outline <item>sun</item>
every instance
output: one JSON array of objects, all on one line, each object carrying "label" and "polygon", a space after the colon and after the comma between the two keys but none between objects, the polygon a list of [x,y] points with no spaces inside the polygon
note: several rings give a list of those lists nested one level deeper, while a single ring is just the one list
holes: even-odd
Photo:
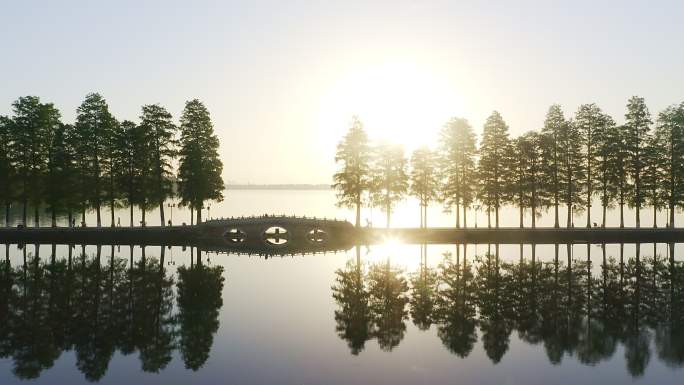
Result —
[{"label": "sun", "polygon": [[464,101],[459,97],[457,87],[450,83],[448,76],[429,66],[415,61],[403,59],[404,60],[390,60],[353,69],[340,76],[324,94],[321,109],[321,119],[326,119],[330,124],[330,119],[339,119],[346,125],[353,115],[358,115],[372,141],[383,141],[400,144],[409,152],[422,145],[433,146],[436,142],[439,130],[450,117],[462,115],[465,111]]}]

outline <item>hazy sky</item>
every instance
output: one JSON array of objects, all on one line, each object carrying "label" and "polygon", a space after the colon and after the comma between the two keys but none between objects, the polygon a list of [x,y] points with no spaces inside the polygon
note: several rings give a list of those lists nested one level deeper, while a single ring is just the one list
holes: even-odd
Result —
[{"label": "hazy sky", "polygon": [[627,98],[636,94],[643,96],[654,114],[668,105],[684,100],[684,2],[680,1],[490,1],[486,2],[424,1],[20,1],[0,0],[0,114],[10,114],[10,103],[19,96],[31,94],[58,105],[65,121],[72,122],[78,105],[88,92],[102,92],[117,118],[137,120],[141,104],[162,103],[177,119],[186,100],[197,97],[207,104],[220,138],[225,180],[258,183],[330,183],[336,143],[344,133],[353,114],[359,114],[373,139],[394,138],[411,149],[422,143],[432,143],[439,128],[451,115],[467,117],[479,133],[486,116],[495,109],[501,112],[514,135],[540,128],[549,105],[560,102],[567,113],[574,113],[579,103],[596,102],[621,123]]}]

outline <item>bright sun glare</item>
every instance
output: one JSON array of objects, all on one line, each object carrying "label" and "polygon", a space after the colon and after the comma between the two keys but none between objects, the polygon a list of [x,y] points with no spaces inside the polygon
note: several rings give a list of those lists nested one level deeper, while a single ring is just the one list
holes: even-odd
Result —
[{"label": "bright sun glare", "polygon": [[465,107],[456,90],[446,77],[428,66],[405,60],[394,60],[355,69],[339,77],[323,98],[323,104],[321,109],[322,119],[326,119],[330,125],[330,118],[348,123],[353,115],[358,115],[364,124],[371,140],[402,144],[408,152],[422,145],[433,145],[436,139],[438,131],[450,117],[464,113]]}]

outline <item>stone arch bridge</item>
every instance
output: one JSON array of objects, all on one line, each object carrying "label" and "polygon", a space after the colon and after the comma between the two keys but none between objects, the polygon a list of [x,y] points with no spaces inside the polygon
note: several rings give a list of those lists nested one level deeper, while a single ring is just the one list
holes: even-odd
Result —
[{"label": "stone arch bridge", "polygon": [[197,234],[200,241],[215,245],[221,244],[230,250],[249,252],[253,250],[270,250],[282,253],[296,252],[294,253],[347,249],[353,244],[354,228],[352,224],[343,220],[309,217],[263,215],[265,216],[249,217],[225,218],[209,220],[197,226]]}]

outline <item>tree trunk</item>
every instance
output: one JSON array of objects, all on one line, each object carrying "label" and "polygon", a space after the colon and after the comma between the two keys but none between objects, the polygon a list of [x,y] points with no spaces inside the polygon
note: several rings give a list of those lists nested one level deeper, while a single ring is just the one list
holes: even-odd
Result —
[{"label": "tree trunk", "polygon": [[27,224],[27,207],[28,203],[26,197],[23,201],[22,218],[22,223],[26,228]]},{"label": "tree trunk", "polygon": [[571,227],[572,221],[572,206],[573,205],[569,204],[567,206],[567,222],[566,227],[569,228]]},{"label": "tree trunk", "polygon": [[84,227],[85,227],[85,223],[86,219],[85,220],[86,212],[85,206],[84,208],[83,206],[82,213],[82,221],[81,226]]},{"label": "tree trunk", "polygon": [[191,225],[194,225],[194,210],[193,206],[190,206],[191,220]]},{"label": "tree trunk", "polygon": [[621,202],[620,205],[620,228],[624,228],[624,202]]},{"label": "tree trunk", "polygon": [[51,209],[51,227],[55,227],[57,226],[56,219],[56,211],[54,207],[54,205]]},{"label": "tree trunk", "polygon": [[491,210],[490,206],[487,206],[487,210],[488,228],[491,228]]},{"label": "tree trunk", "polygon": [[654,203],[653,210],[653,228],[657,228],[657,208],[655,204]]},{"label": "tree trunk", "polygon": [[37,204],[36,207],[34,209],[34,226],[36,227],[40,227],[39,216],[39,208]]},{"label": "tree trunk", "polygon": [[499,226],[499,206],[497,201],[497,204],[495,208],[495,226],[498,230]]},{"label": "tree trunk", "polygon": [[5,227],[9,227],[10,225],[10,205],[11,204],[7,203],[5,205]]},{"label": "tree trunk", "polygon": [[73,219],[73,214],[71,208],[68,211],[68,226],[66,227],[72,227]]},{"label": "tree trunk", "polygon": [[456,205],[456,228],[460,228],[460,206],[457,202]]},{"label": "tree trunk", "polygon": [[671,198],[670,203],[669,222],[669,226],[673,228],[675,227],[674,205],[674,202]]},{"label": "tree trunk", "polygon": [[141,208],[142,214],[141,225],[142,227],[146,227],[146,210],[144,206],[144,204]]},{"label": "tree trunk", "polygon": [[554,226],[555,228],[559,228],[559,204],[557,194],[555,196],[554,208],[555,212],[555,219]]},{"label": "tree trunk", "polygon": [[[359,198],[357,199],[356,204],[356,208],[355,225],[358,229],[360,226],[361,206]],[[201,216],[201,214],[198,214],[198,225],[199,223],[199,219]],[[201,213],[201,209],[200,207],[200,211]]]},{"label": "tree trunk", "polygon": [[164,206],[164,202],[162,201],[161,200],[159,204],[160,212],[160,216],[161,226],[164,227],[165,225],[165,219]]},{"label": "tree trunk", "polygon": [[[197,210],[197,215],[196,224],[198,225],[202,223],[202,206],[204,205],[200,205],[200,206]],[[357,218],[359,218],[359,213],[358,215],[359,207],[357,207]],[[358,225],[357,226],[358,228]]]},{"label": "tree trunk", "polygon": [[110,209],[111,223],[111,227],[115,227],[115,203],[113,198],[111,199],[110,200]]},{"label": "tree trunk", "polygon": [[533,229],[536,228],[536,206],[534,203],[531,208],[531,213],[532,217],[531,218],[531,225]]},{"label": "tree trunk", "polygon": [[101,227],[101,206],[98,197],[98,200],[96,206],[97,225],[97,227]]},{"label": "tree trunk", "polygon": [[130,204],[130,227],[134,227],[134,205],[132,204]]},{"label": "tree trunk", "polygon": [[587,218],[586,227],[589,228],[591,227],[591,204],[590,200],[591,198],[591,194],[588,193],[587,196]]},{"label": "tree trunk", "polygon": [[464,204],[463,209],[463,227],[466,228],[467,228],[467,208]]},{"label": "tree trunk", "polygon": [[606,221],[607,205],[605,204],[603,204],[602,209],[602,227],[605,228],[606,226]]},{"label": "tree trunk", "polygon": [[524,214],[524,210],[522,205],[520,206],[519,207],[519,227],[522,228],[524,227],[523,218]]}]

